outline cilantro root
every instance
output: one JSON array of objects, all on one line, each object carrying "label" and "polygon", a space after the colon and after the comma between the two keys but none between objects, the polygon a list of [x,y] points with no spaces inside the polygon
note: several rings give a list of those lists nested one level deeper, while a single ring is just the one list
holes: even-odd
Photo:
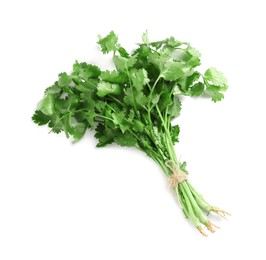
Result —
[{"label": "cilantro root", "polygon": [[223,92],[227,90],[227,81],[223,74],[214,68],[210,68],[203,75],[194,69],[200,65],[200,52],[187,43],[179,41],[172,37],[156,42],[150,42],[146,32],[142,37],[143,43],[138,44],[137,48],[131,53],[127,52],[118,42],[118,37],[114,32],[110,32],[106,37],[99,36],[99,44],[103,53],[113,53],[112,59],[116,68],[112,71],[103,71],[96,66],[82,62],[75,62],[72,73],[68,74],[64,72],[59,74],[59,79],[51,86],[46,89],[43,98],[39,103],[32,119],[37,125],[48,125],[52,132],[57,133],[63,132],[75,142],[79,141],[84,135],[87,129],[96,131],[95,136],[98,140],[97,148],[113,143],[123,146],[134,147],[144,152],[160,166],[162,170],[169,179],[169,184],[174,191],[185,215],[198,230],[205,236],[207,235],[203,228],[205,226],[210,232],[214,232],[218,227],[208,220],[207,215],[212,212],[224,217],[230,214],[210,204],[197,192],[187,179],[186,163],[178,161],[175,151],[174,146],[178,139],[180,129],[178,125],[173,125],[172,120],[180,115],[181,107],[180,96],[208,96],[215,102],[222,100],[224,96]]}]

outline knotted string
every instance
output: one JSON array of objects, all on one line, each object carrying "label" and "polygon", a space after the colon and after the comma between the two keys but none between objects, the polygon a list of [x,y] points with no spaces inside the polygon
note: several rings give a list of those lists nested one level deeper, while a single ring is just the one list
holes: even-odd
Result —
[{"label": "knotted string", "polygon": [[172,188],[174,188],[178,186],[179,184],[180,183],[186,180],[187,180],[187,174],[181,169],[180,168],[179,164],[175,163],[173,160],[169,160],[165,162],[166,167],[170,169],[172,171],[172,175],[169,178],[169,186]]}]

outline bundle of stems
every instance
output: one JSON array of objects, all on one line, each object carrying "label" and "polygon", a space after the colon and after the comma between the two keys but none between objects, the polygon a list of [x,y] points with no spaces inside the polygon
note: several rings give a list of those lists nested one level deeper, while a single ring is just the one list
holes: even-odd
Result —
[{"label": "bundle of stems", "polygon": [[185,215],[191,222],[203,235],[208,235],[203,231],[203,226],[213,233],[218,227],[209,221],[207,215],[213,212],[224,218],[228,213],[208,203],[195,189],[187,179],[186,163],[178,161],[173,144],[178,142],[179,127],[171,122],[180,115],[181,107],[180,96],[209,96],[213,102],[219,101],[224,97],[223,93],[227,88],[227,81],[223,74],[214,68],[210,68],[203,75],[194,69],[200,65],[200,53],[188,43],[179,41],[172,37],[160,41],[150,42],[147,33],[142,34],[142,41],[132,53],[127,52],[118,42],[118,37],[114,32],[110,32],[106,37],[99,36],[99,44],[103,53],[113,52],[112,59],[116,68],[112,71],[103,70],[92,64],[75,62],[72,72],[68,74],[64,72],[59,74],[59,79],[51,86],[46,89],[43,99],[39,103],[32,119],[38,125],[48,125],[54,133],[65,132],[67,137],[72,137],[75,143],[83,137],[87,129],[96,131],[95,137],[99,140],[97,147],[103,147],[114,142],[121,146],[127,146],[134,147],[144,152],[158,164],[169,180],[170,187],[174,190]]}]

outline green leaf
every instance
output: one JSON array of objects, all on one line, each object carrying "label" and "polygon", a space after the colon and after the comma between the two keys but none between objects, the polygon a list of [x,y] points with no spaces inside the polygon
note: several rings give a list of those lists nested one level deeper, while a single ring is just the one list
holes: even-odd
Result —
[{"label": "green leaf", "polygon": [[163,72],[165,64],[171,59],[171,53],[166,51],[164,52],[155,52],[151,53],[148,57],[148,61],[158,67],[161,72]]},{"label": "green leaf", "polygon": [[99,147],[103,147],[114,142],[115,131],[109,128],[104,128],[106,127],[102,124],[98,124],[95,130],[96,131],[95,138],[97,138],[99,142],[96,146]]},{"label": "green leaf", "polygon": [[133,130],[137,132],[142,132],[144,129],[145,125],[140,121],[136,119],[135,121],[134,119],[133,126]]},{"label": "green leaf", "polygon": [[135,65],[135,67],[140,68],[146,68],[150,65],[148,61],[148,58],[152,51],[151,52],[151,48],[146,45],[142,44],[134,51],[134,56],[138,57],[137,58],[137,61]]},{"label": "green leaf", "polygon": [[181,163],[180,161],[179,165],[180,169],[186,173],[187,175],[188,173],[188,172],[186,168],[187,167],[187,163],[185,161]]},{"label": "green leaf", "polygon": [[184,76],[186,72],[188,72],[190,68],[186,65],[182,63],[176,62],[169,62],[167,63],[166,63],[162,71],[161,72],[162,77],[166,80],[170,81],[174,81]]},{"label": "green leaf", "polygon": [[121,84],[122,84],[126,83],[127,79],[127,78],[126,74],[120,73],[116,71],[113,71],[111,72],[107,70],[107,71],[101,73],[100,78],[104,81],[112,83]]},{"label": "green leaf", "polygon": [[58,86],[61,87],[65,87],[69,86],[69,85],[72,81],[72,76],[66,75],[68,74],[64,72],[59,74]]},{"label": "green leaf", "polygon": [[142,35],[142,39],[143,43],[148,44],[149,44],[149,40],[148,31],[146,30]]},{"label": "green leaf", "polygon": [[132,69],[130,72],[130,78],[134,87],[139,91],[142,91],[144,86],[148,83],[149,83],[149,80],[147,72],[145,69],[141,69],[137,70],[138,69]]},{"label": "green leaf", "polygon": [[70,114],[69,113],[68,117],[65,117],[63,121],[64,129],[68,138],[69,135],[73,136],[74,142],[76,142],[81,139],[84,135],[86,131],[87,125],[81,122],[78,122],[75,117]]},{"label": "green leaf", "polygon": [[40,102],[37,107],[37,110],[42,110],[40,111],[46,115],[53,115],[54,104],[53,95],[51,94],[46,94],[42,100]]},{"label": "green leaf", "polygon": [[221,101],[224,97],[224,94],[217,91],[207,90],[205,92],[206,96],[207,94],[210,98],[211,96],[212,101],[217,102],[217,101]]},{"label": "green leaf", "polygon": [[79,81],[76,79],[74,79],[75,83],[75,88],[80,91],[83,92],[90,92],[94,91],[93,92],[97,90],[97,86],[99,82],[100,81],[96,79],[92,79],[90,78],[86,80],[86,82]]},{"label": "green leaf", "polygon": [[160,95],[159,94],[155,94],[152,98],[151,103],[152,101],[153,106],[156,106],[160,99]]},{"label": "green leaf", "polygon": [[201,54],[200,53],[197,49],[194,48],[189,45],[186,50],[191,56],[189,60],[187,62],[188,65],[194,68],[194,67],[199,66],[201,62],[200,61]]},{"label": "green leaf", "polygon": [[94,119],[95,118],[97,114],[93,111],[88,111],[85,116],[85,120],[86,119],[88,123],[90,128],[93,129],[95,128],[95,124]]},{"label": "green leaf", "polygon": [[215,68],[211,68],[207,70],[204,75],[204,81],[206,85],[206,87],[205,94],[211,97],[212,99],[212,101],[216,102],[222,100],[224,97],[223,92],[228,88],[227,85],[227,81],[224,75],[216,69]]},{"label": "green leaf", "polygon": [[195,72],[190,75],[186,77],[182,77],[184,78],[178,80],[178,82],[181,87],[182,92],[187,93],[185,94],[190,94],[188,93],[191,86],[197,81],[198,81],[201,75],[199,72]]},{"label": "green leaf", "polygon": [[84,123],[78,123],[74,126],[73,131],[74,129],[73,134],[74,142],[76,142],[80,140],[84,135],[86,131],[87,127]]},{"label": "green leaf", "polygon": [[116,124],[114,125],[118,125],[122,132],[123,134],[126,130],[130,129],[131,125],[126,119],[125,114],[122,110],[121,112],[117,113],[112,113],[113,122]]},{"label": "green leaf", "polygon": [[49,87],[45,90],[45,94],[50,94],[54,95],[55,94],[59,94],[61,92],[61,88],[58,86],[58,82],[55,82],[55,84]]},{"label": "green leaf", "polygon": [[108,82],[101,81],[98,85],[97,88],[98,89],[97,94],[100,97],[104,97],[104,96],[112,94],[113,95],[119,95],[121,92],[121,87],[117,84],[112,84]]},{"label": "green leaf", "polygon": [[165,91],[161,93],[160,99],[158,103],[158,105],[161,111],[164,111],[165,110],[167,106],[171,105],[173,102],[171,93]]},{"label": "green leaf", "polygon": [[196,83],[193,85],[192,86],[190,89],[190,95],[193,96],[199,96],[203,94],[204,90],[204,84],[200,82]]},{"label": "green leaf", "polygon": [[133,108],[135,105],[135,101],[136,103],[137,108],[142,108],[148,103],[148,99],[144,94],[143,92],[138,92],[134,90],[130,89],[127,89],[125,92],[125,96],[124,101],[125,103],[132,106]]},{"label": "green leaf", "polygon": [[99,35],[98,37],[99,39],[98,43],[101,47],[102,52],[105,54],[105,53],[109,53],[111,51],[116,51],[118,47],[118,38],[116,34],[112,31],[107,35],[107,36],[103,38]]},{"label": "green leaf", "polygon": [[214,68],[209,68],[204,74],[204,79],[209,82],[208,83],[212,84],[216,86],[222,86],[227,85],[227,80],[223,74],[216,69]]},{"label": "green leaf", "polygon": [[122,47],[120,46],[117,50],[122,57],[128,58],[129,56],[128,52]]},{"label": "green leaf", "polygon": [[178,125],[174,125],[176,126],[172,126],[171,129],[171,134],[172,142],[175,143],[179,141],[178,136],[179,138],[179,135],[180,129]]},{"label": "green leaf", "polygon": [[167,39],[166,40],[165,42],[168,47],[170,47],[175,48],[180,46],[181,44],[182,46],[182,42],[181,42],[177,40],[173,37],[171,37]]},{"label": "green leaf", "polygon": [[87,80],[90,78],[98,78],[101,73],[101,70],[96,66],[89,64],[85,63],[87,62],[78,63],[76,60],[76,62],[73,66],[73,74],[74,76],[78,76],[83,80]]},{"label": "green leaf", "polygon": [[54,133],[58,133],[57,134],[64,130],[63,128],[62,121],[55,115],[54,114],[51,118],[51,120],[48,124],[48,126],[52,129],[50,130]]},{"label": "green leaf", "polygon": [[173,103],[171,109],[171,117],[174,118],[178,117],[180,115],[181,107],[181,103],[178,97],[178,96],[175,95],[173,99]]},{"label": "green leaf", "polygon": [[132,68],[136,62],[137,61],[136,56],[134,56],[127,58],[119,56],[114,56],[113,59],[113,61],[118,71],[123,72],[129,69],[130,68]]},{"label": "green leaf", "polygon": [[134,137],[133,133],[132,135],[129,131],[124,132],[126,133],[121,133],[116,135],[114,139],[117,144],[121,146],[126,146],[131,147],[136,145],[137,141],[138,140]]},{"label": "green leaf", "polygon": [[47,124],[51,119],[51,117],[45,114],[41,111],[40,110],[36,110],[33,116],[32,117],[33,122],[40,126],[43,125]]}]

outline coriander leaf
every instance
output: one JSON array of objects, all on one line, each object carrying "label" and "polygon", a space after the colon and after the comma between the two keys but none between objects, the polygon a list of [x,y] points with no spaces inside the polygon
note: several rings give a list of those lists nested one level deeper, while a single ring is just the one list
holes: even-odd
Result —
[{"label": "coriander leaf", "polygon": [[126,146],[131,147],[136,145],[137,141],[138,140],[134,137],[133,133],[132,135],[129,131],[124,132],[126,133],[121,133],[116,135],[114,139],[117,144],[121,146]]},{"label": "coriander leaf", "polygon": [[76,60],[76,62],[73,66],[73,75],[76,76],[80,77],[83,80],[87,80],[90,78],[99,78],[97,77],[101,74],[101,70],[96,66],[89,64],[85,63],[87,62],[78,63]]},{"label": "coriander leaf", "polygon": [[137,68],[145,68],[150,67],[150,65],[148,61],[148,58],[152,51],[151,52],[151,48],[146,45],[142,44],[144,45],[140,45],[134,52],[133,55],[137,57],[137,60],[135,64],[133,65]]},{"label": "coriander leaf", "polygon": [[160,99],[160,95],[159,94],[155,94],[151,101],[154,107],[155,106],[156,106]]},{"label": "coriander leaf", "polygon": [[102,52],[105,54],[105,53],[109,53],[111,51],[116,51],[118,46],[118,38],[116,34],[112,31],[111,31],[107,36],[103,38],[99,35],[98,37],[99,39],[98,43],[101,47]]},{"label": "coriander leaf", "polygon": [[61,88],[58,86],[58,82],[55,82],[54,85],[53,85],[49,87],[45,90],[45,94],[59,94],[61,92]]},{"label": "coriander leaf", "polygon": [[74,142],[76,142],[80,140],[84,135],[86,131],[87,127],[86,124],[79,122],[75,122],[77,121],[72,119],[74,118],[71,118],[69,124],[69,129],[68,127],[69,134],[73,136]]},{"label": "coriander leaf", "polygon": [[135,95],[136,105],[137,103],[137,108],[141,109],[142,108],[148,103],[148,97],[145,96],[143,92],[137,92]]},{"label": "coriander leaf", "polygon": [[166,63],[162,71],[161,72],[162,77],[166,80],[173,81],[174,81],[184,76],[186,72],[188,72],[190,68],[186,65],[182,63],[176,62],[169,62],[167,63]]},{"label": "coriander leaf", "polygon": [[112,83],[121,84],[122,84],[126,83],[127,79],[127,78],[126,74],[120,73],[116,71],[111,71],[111,72],[107,70],[107,71],[102,72],[100,76],[100,78],[104,81]]},{"label": "coriander leaf", "polygon": [[95,138],[97,138],[99,142],[96,146],[99,147],[103,147],[114,142],[115,131],[111,131],[113,130],[109,128],[105,128],[104,124],[100,124],[102,123],[98,124],[95,130],[96,131]]},{"label": "coriander leaf", "polygon": [[179,141],[178,137],[179,135],[180,129],[178,125],[174,125],[176,126],[172,126],[171,129],[171,136],[173,143],[175,143]]},{"label": "coriander leaf", "polygon": [[32,117],[33,122],[40,126],[43,125],[47,124],[51,119],[51,117],[45,114],[41,111],[40,110],[36,110],[33,116]]},{"label": "coriander leaf", "polygon": [[198,81],[201,75],[199,72],[193,72],[192,74],[186,77],[184,77],[178,80],[178,82],[180,86],[183,93],[188,94],[189,94],[189,88],[197,81]]},{"label": "coriander leaf", "polygon": [[97,94],[99,97],[103,97],[110,94],[117,95],[119,95],[121,92],[121,87],[117,84],[112,84],[108,82],[101,81],[98,85],[97,88],[98,89]]},{"label": "coriander leaf", "polygon": [[130,89],[127,89],[125,92],[125,96],[124,101],[125,103],[132,106],[133,107],[135,106],[135,102],[137,107],[137,108],[141,109],[142,108],[148,103],[148,99],[144,94],[143,92],[138,92],[134,90]]},{"label": "coriander leaf", "polygon": [[68,74],[64,72],[59,74],[58,86],[61,87],[65,87],[69,86],[69,85],[72,81],[72,76],[68,75],[66,75]]},{"label": "coriander leaf", "polygon": [[224,94],[217,91],[209,90],[207,89],[205,92],[205,94],[209,96],[210,98],[211,96],[212,101],[217,102],[217,101],[221,101],[224,97]]},{"label": "coriander leaf", "polygon": [[172,97],[171,93],[165,91],[161,93],[160,99],[158,103],[159,109],[162,111],[164,111],[166,107],[172,104],[173,103],[172,98]]},{"label": "coriander leaf", "polygon": [[118,71],[123,72],[129,69],[130,68],[132,68],[136,62],[137,61],[136,56],[132,56],[127,58],[119,56],[117,56],[117,55],[113,57],[113,61]]},{"label": "coriander leaf", "polygon": [[176,118],[177,117],[180,115],[181,107],[181,103],[178,97],[178,96],[175,95],[173,99],[173,104],[171,106],[171,111],[170,109],[171,113],[170,114],[172,118]]},{"label": "coriander leaf", "polygon": [[166,38],[165,42],[168,47],[176,48],[177,47],[183,44],[181,43],[183,42],[181,42],[177,40],[173,37],[171,37],[167,39]]},{"label": "coriander leaf", "polygon": [[135,121],[134,119],[133,126],[133,130],[137,132],[142,132],[144,129],[145,125],[140,121],[136,119]]},{"label": "coriander leaf", "polygon": [[147,31],[142,34],[142,38],[143,44],[144,42],[147,46],[149,43],[149,39],[148,32]]},{"label": "coriander leaf", "polygon": [[204,90],[204,84],[200,82],[196,83],[193,85],[192,86],[190,89],[190,95],[193,96],[199,96],[203,94]]},{"label": "coriander leaf", "polygon": [[74,80],[75,84],[75,88],[80,91],[83,92],[95,92],[97,90],[97,86],[99,82],[99,80],[98,79],[94,79],[90,78],[86,80],[86,82],[81,81],[83,80],[78,80],[75,78]]},{"label": "coriander leaf", "polygon": [[150,42],[150,45],[155,48],[157,49],[155,50],[159,50],[165,42],[166,41],[158,41],[156,42]]},{"label": "coriander leaf", "polygon": [[170,52],[164,51],[166,52],[155,52],[151,53],[148,57],[148,61],[158,67],[161,72],[164,70],[164,67],[167,62],[168,62],[170,58],[171,60],[171,56]]},{"label": "coriander leaf", "polygon": [[118,125],[122,132],[123,133],[131,127],[131,124],[127,121],[125,117],[125,113],[122,111],[118,113],[112,113],[113,123],[114,121],[115,125]]},{"label": "coriander leaf", "polygon": [[187,163],[185,161],[181,163],[181,161],[179,165],[179,166],[182,171],[184,171],[187,175],[188,173],[188,172],[186,168],[187,167]]},{"label": "coriander leaf", "polygon": [[222,100],[224,97],[223,93],[227,88],[227,81],[224,75],[216,69],[214,68],[209,68],[205,73],[203,77],[204,77],[204,81],[206,85],[206,87],[205,94],[206,94],[212,98],[212,101],[216,102]]},{"label": "coriander leaf", "polygon": [[218,86],[225,86],[227,84],[227,80],[223,74],[216,69],[214,68],[209,68],[204,74],[204,79],[209,83]]},{"label": "coriander leaf", "polygon": [[42,112],[46,115],[53,115],[54,104],[53,95],[51,94],[46,94],[42,100],[40,102],[37,107],[37,110],[41,110],[41,112]]},{"label": "coriander leaf", "polygon": [[186,52],[190,54],[191,56],[189,60],[187,62],[188,65],[194,68],[195,67],[200,65],[200,60],[201,54],[198,50],[194,48],[189,45],[186,49]]},{"label": "coriander leaf", "polygon": [[49,121],[48,125],[51,129],[51,131],[58,134],[59,133],[64,130],[62,122],[56,115],[53,115],[51,118],[50,123]]},{"label": "coriander leaf", "polygon": [[95,122],[94,118],[95,118],[97,114],[93,111],[88,111],[85,115],[85,119],[86,119],[88,123],[90,128],[93,129],[95,128],[95,124],[94,120]]},{"label": "coriander leaf", "polygon": [[161,132],[159,132],[159,130],[157,126],[153,126],[153,131],[155,139],[155,142],[156,146],[160,147],[163,151],[164,148],[163,143],[163,136]]},{"label": "coriander leaf", "polygon": [[147,72],[145,69],[141,69],[137,70],[138,69],[132,69],[130,72],[130,78],[134,87],[139,91],[142,91],[144,86],[148,83],[149,83],[149,80]]},{"label": "coriander leaf", "polygon": [[116,50],[119,52],[120,56],[127,58],[129,57],[129,55],[127,51],[122,47],[121,46]]}]

